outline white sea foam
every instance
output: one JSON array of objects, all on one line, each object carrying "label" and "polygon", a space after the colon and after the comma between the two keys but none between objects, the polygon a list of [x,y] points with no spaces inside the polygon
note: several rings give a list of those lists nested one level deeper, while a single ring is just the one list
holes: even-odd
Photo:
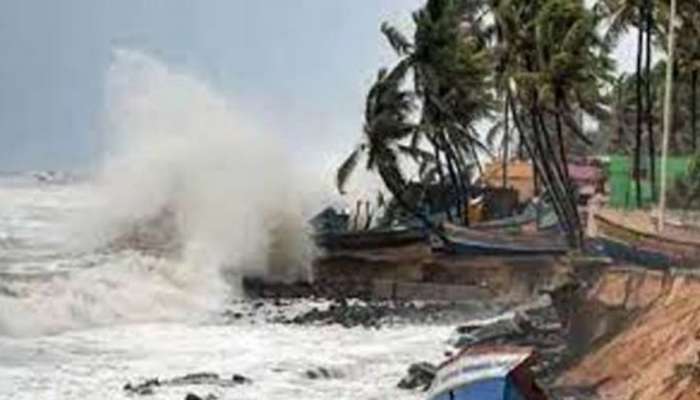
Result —
[{"label": "white sea foam", "polygon": [[[107,75],[104,131],[107,154],[91,184],[82,184],[70,198],[63,196],[53,210],[57,219],[71,201],[77,204],[70,210],[74,224],[62,225],[66,255],[45,261],[46,271],[66,270],[53,267],[52,263],[68,263],[68,273],[48,279],[3,283],[4,288],[15,296],[0,295],[0,334],[21,335],[53,333],[69,329],[123,322],[187,319],[219,310],[222,302],[237,291],[224,276],[262,275],[282,279],[309,278],[308,267],[312,249],[307,233],[304,205],[311,202],[301,191],[313,184],[295,169],[274,137],[241,115],[232,101],[195,77],[175,70],[145,54],[129,50],[117,50]],[[166,209],[172,223],[157,226],[173,230],[181,248],[174,254],[158,257],[125,249],[105,251],[109,243],[162,214]],[[24,215],[17,225],[35,222],[26,212],[33,199],[16,204],[14,215]],[[0,266],[0,272],[27,267],[16,263]],[[52,198],[51,188],[40,188],[40,195]]]}]

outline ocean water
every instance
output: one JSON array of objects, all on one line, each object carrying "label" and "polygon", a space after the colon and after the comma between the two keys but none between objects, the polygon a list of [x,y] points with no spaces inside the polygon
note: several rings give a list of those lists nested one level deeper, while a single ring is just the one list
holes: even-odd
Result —
[{"label": "ocean water", "polygon": [[[232,388],[203,387],[158,389],[151,399],[183,399],[188,390],[201,395],[212,393],[223,399],[353,399],[422,398],[422,394],[399,391],[395,385],[412,362],[440,359],[451,328],[444,326],[397,325],[379,330],[345,329],[335,326],[286,326],[268,323],[254,315],[231,322],[223,316],[246,306],[240,286],[241,277],[250,275],[279,279],[309,278],[309,265],[315,251],[308,238],[307,218],[326,204],[330,186],[316,169],[311,173],[289,159],[292,150],[280,143],[280,133],[269,132],[236,105],[236,100],[201,79],[141,52],[118,48],[106,76],[104,110],[100,125],[104,154],[87,179],[68,179],[64,174],[0,174],[0,399],[127,399],[123,385],[154,377],[165,379],[188,373],[211,372],[226,376],[236,373],[252,378],[254,384]],[[317,367],[333,370],[333,379],[309,380],[304,372]],[[145,231],[147,240],[135,240]],[[302,301],[296,308],[311,307]]]},{"label": "ocean water", "polygon": [[[157,389],[152,399],[181,399],[189,392],[205,395],[211,393],[222,399],[420,399],[423,395],[394,388],[410,363],[423,360],[439,361],[451,328],[446,326],[399,325],[376,330],[361,328],[346,329],[338,326],[293,326],[267,323],[259,318],[245,318],[234,322],[226,321],[221,314],[242,305],[237,285],[228,285],[221,299],[220,285],[209,285],[199,275],[210,270],[199,270],[185,261],[162,258],[127,249],[108,250],[91,242],[75,224],[101,206],[93,184],[86,182],[51,184],[39,182],[30,174],[0,176],[0,399],[125,399],[124,384],[154,377],[167,378],[194,372],[213,372],[225,376],[237,373],[252,378],[253,384],[229,388],[200,386]],[[333,371],[335,378],[312,380],[305,376],[306,370],[320,367]]]}]

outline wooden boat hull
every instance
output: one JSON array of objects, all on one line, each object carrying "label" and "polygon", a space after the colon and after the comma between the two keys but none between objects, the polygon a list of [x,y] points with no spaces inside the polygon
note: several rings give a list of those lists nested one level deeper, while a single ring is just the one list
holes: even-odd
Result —
[{"label": "wooden boat hull", "polygon": [[315,242],[319,247],[329,250],[357,250],[404,246],[417,243],[422,241],[426,241],[427,237],[425,233],[419,229],[397,229],[395,230],[348,232],[319,234],[313,237]]},{"label": "wooden boat hull", "polygon": [[445,223],[443,227],[445,237],[449,242],[444,244],[444,249],[458,254],[471,255],[488,255],[507,256],[530,255],[554,255],[563,254],[568,251],[568,247],[559,237],[550,235],[509,235],[502,233],[486,232],[457,226]]},{"label": "wooden boat hull", "polygon": [[645,252],[662,255],[666,257],[669,263],[677,265],[684,265],[697,264],[700,260],[700,242],[695,242],[678,239],[667,236],[658,235],[630,227],[599,214],[594,215],[597,232],[600,237],[613,241],[618,246],[623,245],[628,246],[632,251]]},{"label": "wooden boat hull", "polygon": [[554,231],[558,226],[556,215],[552,209],[545,209],[539,214],[534,210],[526,209],[523,213],[510,217],[489,221],[481,222],[471,226],[472,229],[484,231],[526,232],[545,231]]}]

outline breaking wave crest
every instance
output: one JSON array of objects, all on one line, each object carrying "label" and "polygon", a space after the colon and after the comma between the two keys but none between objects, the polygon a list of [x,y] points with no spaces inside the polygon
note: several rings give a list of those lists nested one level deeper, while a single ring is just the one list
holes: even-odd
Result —
[{"label": "breaking wave crest", "polygon": [[0,296],[0,333],[18,335],[50,333],[78,327],[137,321],[187,318],[194,311],[216,311],[228,296],[236,296],[240,291],[227,278],[254,275],[283,279],[309,279],[309,264],[312,248],[307,235],[303,204],[308,201],[299,190],[306,186],[279,144],[240,113],[233,102],[194,77],[174,70],[146,54],[129,50],[117,50],[107,78],[104,132],[107,155],[89,190],[94,202],[78,219],[77,228],[65,233],[73,238],[82,255],[98,261],[73,260],[79,264],[95,264],[60,276],[33,282],[30,289],[18,284],[5,290],[15,296]]}]

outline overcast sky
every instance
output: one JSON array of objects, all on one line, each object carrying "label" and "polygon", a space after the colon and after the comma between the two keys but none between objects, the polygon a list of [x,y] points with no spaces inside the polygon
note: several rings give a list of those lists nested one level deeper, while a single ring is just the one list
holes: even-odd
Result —
[{"label": "overcast sky", "polygon": [[[4,53],[0,60],[0,169],[80,168],[98,160],[100,153],[98,134],[104,99],[104,79],[114,48],[131,48],[146,52],[168,64],[197,75],[219,90],[247,105],[257,118],[268,120],[285,142],[294,144],[295,151],[302,151],[319,159],[349,150],[359,135],[364,94],[379,67],[393,59],[380,35],[379,26],[384,19],[409,27],[410,14],[422,0],[117,0],[5,0],[0,3],[0,47]],[[623,65],[631,67],[634,44],[631,40],[619,53]]]}]

